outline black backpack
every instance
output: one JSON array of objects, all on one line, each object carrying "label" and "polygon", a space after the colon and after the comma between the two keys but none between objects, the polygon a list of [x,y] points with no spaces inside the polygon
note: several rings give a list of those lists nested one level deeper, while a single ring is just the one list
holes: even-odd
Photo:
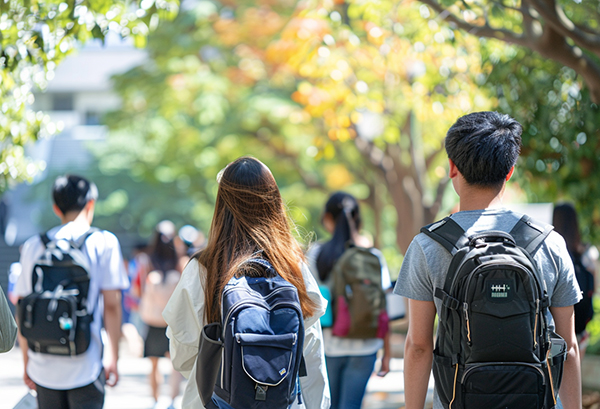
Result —
[{"label": "black backpack", "polygon": [[594,276],[584,265],[580,256],[575,256],[573,260],[576,278],[583,296],[582,300],[578,303],[574,305],[575,325],[575,333],[578,334],[582,333],[585,329],[589,321],[593,318],[594,314],[593,304],[592,302],[594,291]]},{"label": "black backpack", "polygon": [[88,259],[81,250],[87,238],[99,229],[92,228],[77,241],[61,239],[51,241],[45,233],[40,236],[44,247],[44,252],[34,265],[32,275],[32,284],[33,292],[19,301],[18,312],[21,333],[27,339],[28,347],[33,351],[47,354],[73,356],[85,352],[89,347],[91,336],[90,328],[94,311],[87,311],[87,304],[90,280]]},{"label": "black backpack", "polygon": [[536,224],[527,216],[523,216],[510,233],[499,231],[485,231],[467,237],[463,229],[450,217],[425,227],[421,231],[442,245],[453,255],[443,288],[435,288],[435,296],[443,302],[439,315],[439,328],[434,354],[433,371],[436,389],[444,407],[452,409],[554,409],[561,380],[563,363],[566,358],[566,342],[548,328],[545,316],[549,303],[545,282],[532,257],[553,228]]}]

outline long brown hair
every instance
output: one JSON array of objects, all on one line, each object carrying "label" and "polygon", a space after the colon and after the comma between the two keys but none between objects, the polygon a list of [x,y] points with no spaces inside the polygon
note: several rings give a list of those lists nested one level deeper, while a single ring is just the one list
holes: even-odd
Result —
[{"label": "long brown hair", "polygon": [[316,305],[308,296],[301,269],[301,262],[305,259],[302,250],[291,233],[290,224],[277,184],[270,170],[260,161],[252,157],[241,157],[228,165],[219,175],[219,184],[214,213],[206,248],[196,255],[197,259],[207,270],[205,285],[205,317],[208,323],[220,321],[220,296],[227,282],[240,271],[241,264],[258,254],[269,261],[280,275],[297,288],[304,317],[313,316]]}]

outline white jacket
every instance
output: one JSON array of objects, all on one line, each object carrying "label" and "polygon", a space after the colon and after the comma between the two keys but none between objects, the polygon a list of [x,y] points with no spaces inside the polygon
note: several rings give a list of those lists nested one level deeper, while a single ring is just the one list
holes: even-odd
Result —
[{"label": "white jacket", "polygon": [[[195,380],[196,372],[196,361],[201,331],[204,325],[204,309],[205,301],[203,285],[207,270],[193,258],[183,271],[180,281],[163,312],[163,316],[168,325],[167,336],[170,340],[170,354],[174,367],[185,377],[189,379],[183,395],[182,409],[197,409],[203,407],[200,399]],[[307,266],[302,264],[302,272],[309,297],[316,303],[317,307],[314,315],[304,320],[305,332],[304,355],[308,376],[300,378],[303,404],[294,403],[291,408],[324,409],[330,408],[330,394],[324,355],[323,337],[319,319],[326,310],[327,302],[321,295],[316,282]]]}]

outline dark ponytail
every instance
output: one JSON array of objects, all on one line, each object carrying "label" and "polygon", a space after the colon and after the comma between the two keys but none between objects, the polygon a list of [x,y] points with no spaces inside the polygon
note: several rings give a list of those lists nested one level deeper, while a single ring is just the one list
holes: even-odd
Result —
[{"label": "dark ponytail", "polygon": [[359,207],[357,200],[351,195],[343,192],[335,192],[329,199],[326,204],[324,213],[331,215],[335,223],[335,228],[331,239],[322,245],[319,250],[316,260],[316,264],[320,279],[323,281],[327,280],[335,264],[345,250],[348,242],[352,241],[353,235],[360,227],[361,221]]}]

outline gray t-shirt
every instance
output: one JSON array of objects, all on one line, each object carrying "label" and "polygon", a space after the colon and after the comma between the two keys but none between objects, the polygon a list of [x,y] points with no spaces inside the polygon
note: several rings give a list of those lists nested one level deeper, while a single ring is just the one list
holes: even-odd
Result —
[{"label": "gray t-shirt", "polygon": [[[397,294],[414,300],[425,301],[434,301],[439,313],[442,301],[434,297],[435,287],[443,288],[447,271],[451,260],[451,255],[444,247],[421,232],[413,239],[404,258],[394,291]],[[546,239],[544,243],[534,255],[534,260],[544,277],[550,301],[550,305],[556,307],[564,307],[576,304],[581,298],[581,293],[575,277],[574,268],[563,238],[557,232],[552,232]],[[470,235],[480,231],[495,230],[510,232],[522,215],[505,209],[487,209],[485,210],[463,211],[450,216]],[[434,400],[434,409],[444,408],[435,393]],[[555,327],[552,318],[548,312],[548,321],[550,328]]]}]

